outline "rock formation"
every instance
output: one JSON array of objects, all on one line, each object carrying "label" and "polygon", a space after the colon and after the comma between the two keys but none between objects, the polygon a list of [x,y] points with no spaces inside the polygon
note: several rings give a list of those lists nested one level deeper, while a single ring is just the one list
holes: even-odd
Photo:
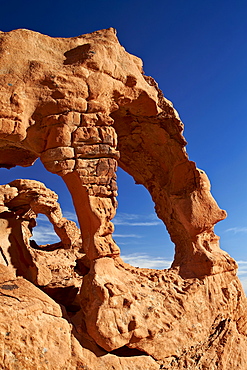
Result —
[{"label": "rock formation", "polygon": [[[143,369],[191,369],[212,370],[247,369],[247,336],[246,298],[236,274],[237,264],[228,254],[219,248],[219,239],[213,232],[214,224],[226,217],[226,212],[220,209],[210,193],[210,183],[205,173],[197,168],[186,153],[182,122],[172,105],[164,96],[153,79],[143,74],[141,59],[127,53],[119,43],[112,28],[73,38],[52,38],[29,30],[17,30],[0,34],[0,166],[10,168],[17,165],[30,167],[39,156],[47,170],[62,177],[72,196],[80,227],[80,233],[74,223],[65,219],[62,215],[56,194],[39,182],[30,180],[16,180],[0,188],[1,261],[0,307],[0,363],[3,369],[95,370],[100,369],[134,370]],[[169,270],[156,270],[136,268],[126,264],[120,259],[120,250],[112,238],[113,226],[111,221],[115,214],[117,205],[116,169],[118,165],[132,175],[136,182],[145,186],[152,196],[158,217],[163,220],[175,246],[175,258]],[[36,217],[41,212],[48,217],[61,241],[53,245],[41,246],[30,240]]]}]

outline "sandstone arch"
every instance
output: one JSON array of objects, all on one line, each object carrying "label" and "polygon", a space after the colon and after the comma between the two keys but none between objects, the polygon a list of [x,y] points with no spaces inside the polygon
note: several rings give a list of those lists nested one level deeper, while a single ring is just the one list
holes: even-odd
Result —
[{"label": "sandstone arch", "polygon": [[[81,290],[81,322],[85,320],[87,331],[97,344],[106,350],[111,351],[126,345],[146,352],[159,361],[167,360],[172,369],[172,356],[182,357],[174,368],[184,364],[183,355],[186,348],[200,347],[202,337],[204,345],[214,333],[222,329],[227,337],[237,336],[245,344],[246,324],[243,308],[247,305],[241,292],[237,299],[239,285],[236,275],[236,263],[230,256],[219,248],[218,238],[213,231],[214,224],[225,218],[226,213],[220,209],[210,193],[210,184],[205,173],[189,160],[185,150],[186,141],[182,135],[183,125],[171,103],[165,99],[152,78],[143,75],[141,59],[127,53],[119,43],[112,28],[77,37],[65,39],[48,37],[28,30],[18,30],[0,34],[1,53],[0,58],[0,166],[9,168],[16,165],[29,166],[39,157],[47,170],[62,177],[71,193],[80,224],[84,250],[91,263],[89,272],[84,278]],[[157,214],[164,222],[176,247],[175,259],[170,271],[137,270],[123,263],[119,257],[119,249],[112,239],[113,226],[110,220],[115,216],[117,188],[115,175],[117,163],[137,181],[148,189],[156,205]],[[211,308],[212,295],[217,297]],[[226,316],[232,322],[226,325]],[[192,322],[196,329],[191,331]],[[199,364],[194,359],[193,366]]]},{"label": "sandstone arch", "polygon": [[[205,174],[197,170],[194,163],[189,161],[184,148],[186,142],[182,135],[183,125],[171,103],[165,99],[152,78],[143,76],[141,60],[129,54],[120,46],[112,28],[71,39],[53,39],[34,32],[19,30],[1,34],[2,53],[1,58],[1,139],[0,162],[2,166],[30,165],[39,155],[47,170],[62,176],[72,195],[80,224],[86,253],[91,260],[105,256],[118,256],[119,250],[111,238],[113,228],[110,220],[114,217],[116,206],[116,182],[115,174],[117,162],[149,190],[156,205],[158,215],[165,223],[176,246],[176,254],[174,264],[184,276],[201,276],[210,274],[215,270],[227,270],[235,268],[233,261],[217,247],[217,240],[212,229],[214,224],[225,217],[225,212],[220,210],[210,194]],[[213,249],[218,253],[217,265],[214,260]],[[12,52],[18,60],[17,65]],[[219,267],[219,255],[221,260],[221,267]]]}]

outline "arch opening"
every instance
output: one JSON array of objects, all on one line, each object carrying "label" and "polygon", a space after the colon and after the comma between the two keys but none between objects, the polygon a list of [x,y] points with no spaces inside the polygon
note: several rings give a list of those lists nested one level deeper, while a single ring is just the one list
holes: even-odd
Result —
[{"label": "arch opening", "polygon": [[[62,210],[63,216],[70,220],[75,222],[78,227],[78,222],[71,196],[71,195],[61,177],[54,174],[46,170],[39,158],[31,165],[23,167],[16,165],[16,167],[8,169],[4,168],[0,168],[0,172],[1,176],[0,185],[4,185],[18,179],[27,179],[39,181],[45,185],[49,189],[55,192],[58,196],[58,201]],[[47,217],[43,214],[39,213],[36,220],[37,224],[33,230],[34,235],[30,239],[35,240],[37,244],[51,244],[59,242],[60,240]]]},{"label": "arch opening", "polygon": [[[114,121],[113,125],[118,138],[118,149],[120,153],[119,166],[132,176],[137,184],[143,184],[150,194],[155,204],[156,213],[164,223],[175,246],[174,260],[171,267],[185,277],[205,276],[212,273],[215,261],[213,255],[215,250],[222,254],[223,265],[226,259],[219,247],[219,239],[214,233],[213,228],[215,224],[226,217],[226,213],[218,207],[210,192],[210,183],[205,173],[196,168],[196,164],[189,159],[184,148],[186,142],[182,134],[183,126],[173,107],[165,99],[159,90],[159,106],[164,109],[164,113],[152,115],[148,110],[138,111],[138,100],[135,107],[134,112],[130,103],[122,106],[111,114]],[[211,249],[206,247],[211,243]],[[140,106],[145,107],[145,104]]]},{"label": "arch opening", "polygon": [[[65,216],[76,221],[76,217],[73,207],[71,197],[65,185],[60,177],[48,172],[39,160],[32,167],[5,169],[0,170],[3,187],[8,183],[7,192],[13,189],[14,195],[11,200],[3,203],[7,206],[1,209],[0,221],[1,239],[0,262],[9,267],[17,276],[21,276],[32,282],[46,293],[58,303],[62,303],[71,313],[80,310],[78,299],[79,288],[82,282],[83,277],[88,271],[85,255],[81,249],[81,243],[80,232],[75,223],[63,217]],[[61,196],[61,202],[65,208],[64,214],[62,214],[56,195],[50,188]],[[15,180],[22,177],[29,178],[29,180]],[[48,189],[43,183],[50,187]]]},{"label": "arch opening", "polygon": [[118,167],[117,176],[117,180],[119,191],[118,198],[118,206],[116,215],[112,221],[115,227],[113,237],[121,251],[121,258],[127,263],[135,267],[158,269],[166,269],[170,267],[174,257],[174,246],[166,229],[164,224],[157,216],[154,209],[154,204],[148,191],[144,186],[135,184],[134,179],[122,169]]},{"label": "arch opening", "polygon": [[9,183],[14,180],[23,178],[28,179],[39,181],[44,183],[46,187],[56,192],[59,198],[59,202],[62,209],[67,216],[73,217],[73,220],[78,223],[74,210],[74,207],[72,201],[71,196],[68,190],[61,177],[50,172],[46,170],[39,157],[34,163],[24,167],[17,165],[14,167],[9,169],[5,168],[0,168],[0,185]]},{"label": "arch opening", "polygon": [[[110,114],[114,121],[113,126],[117,134],[118,140],[118,149],[120,153],[120,157],[118,163],[119,167],[131,176],[137,185],[141,184],[149,194],[155,206],[155,213],[153,213],[157,218],[158,222],[163,223],[169,234],[163,237],[166,243],[172,246],[172,251],[175,248],[175,255],[172,261],[176,258],[177,246],[181,244],[181,240],[184,239],[184,249],[188,241],[187,233],[182,224],[172,217],[173,210],[168,190],[171,182],[172,173],[175,167],[186,158],[182,149],[186,143],[181,134],[181,128],[175,128],[173,133],[170,132],[174,122],[175,117],[168,118],[161,115],[149,116],[144,103],[142,106],[144,110],[139,115],[138,110],[133,110],[130,104],[122,107]],[[173,253],[169,255],[170,259],[174,255],[174,251]],[[138,107],[138,102],[133,101]]]}]

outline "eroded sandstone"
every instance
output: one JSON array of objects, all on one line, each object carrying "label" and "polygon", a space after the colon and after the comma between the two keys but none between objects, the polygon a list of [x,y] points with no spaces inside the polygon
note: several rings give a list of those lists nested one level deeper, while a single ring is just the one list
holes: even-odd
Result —
[{"label": "eroded sandstone", "polygon": [[[68,39],[53,38],[26,30],[16,30],[0,34],[0,166],[10,168],[17,165],[30,166],[39,157],[47,170],[62,177],[72,196],[80,227],[63,217],[56,194],[39,182],[30,180],[16,180],[0,186],[1,274],[1,362],[4,369],[103,369],[216,369],[227,370],[234,368],[246,370],[246,298],[236,274],[237,264],[219,245],[219,237],[214,234],[214,225],[226,217],[226,212],[220,209],[210,193],[210,183],[206,174],[190,161],[185,149],[186,142],[183,136],[183,125],[171,102],[164,98],[155,81],[143,74],[141,60],[125,51],[118,41],[114,29],[108,29]],[[117,206],[116,165],[121,167],[147,188],[153,199],[158,217],[163,220],[175,246],[175,257],[171,268],[167,270],[138,269],[124,263],[120,257],[120,249],[112,238],[114,228],[111,221],[115,215]],[[41,246],[30,240],[38,213],[46,214],[61,242],[53,245]]]}]

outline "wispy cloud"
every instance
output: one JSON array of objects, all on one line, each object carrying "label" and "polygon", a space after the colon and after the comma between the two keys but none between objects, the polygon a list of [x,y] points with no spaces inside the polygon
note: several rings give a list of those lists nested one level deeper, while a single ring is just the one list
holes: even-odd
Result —
[{"label": "wispy cloud", "polygon": [[77,216],[75,212],[65,211],[63,213],[64,217],[68,219],[69,220],[71,220],[78,223],[78,221]]},{"label": "wispy cloud", "polygon": [[246,275],[247,278],[247,261],[245,261],[239,260],[241,261],[237,261],[238,267],[238,275],[239,277],[243,275]]},{"label": "wispy cloud", "polygon": [[33,234],[31,238],[29,239],[34,240],[38,244],[47,244],[54,243],[59,241],[59,239],[53,228],[53,227],[48,218],[43,214],[39,214],[37,218],[37,225],[33,230]]},{"label": "wispy cloud", "polygon": [[230,228],[226,230],[224,231],[226,232],[231,232],[235,234],[238,233],[247,233],[247,227],[232,227],[234,228]]},{"label": "wispy cloud", "polygon": [[247,296],[247,261],[243,260],[239,260],[237,261],[238,265],[238,272],[237,274],[241,282],[243,287],[246,294]]},{"label": "wispy cloud", "polygon": [[124,213],[118,213],[116,217],[115,218],[127,220],[136,220],[140,218],[140,215],[136,214]]},{"label": "wispy cloud", "polygon": [[116,238],[142,238],[143,236],[136,234],[115,234],[114,232],[113,237]]},{"label": "wispy cloud", "polygon": [[36,219],[38,224],[41,222],[50,222],[46,215],[42,214],[39,214],[37,218],[38,219]]},{"label": "wispy cloud", "polygon": [[121,255],[121,257],[124,261],[125,262],[135,267],[145,268],[158,269],[166,269],[170,267],[173,261],[171,260],[158,257],[153,257],[149,255],[145,254],[132,253],[134,254]]},{"label": "wispy cloud", "polygon": [[162,221],[157,218],[155,214],[145,215],[132,214],[122,213],[118,213],[114,219],[112,220],[114,224],[115,225],[134,226],[156,226],[162,224]]},{"label": "wispy cloud", "polygon": [[155,226],[160,224],[160,222],[156,221],[158,222],[122,222],[118,220],[113,220],[113,222],[115,225],[119,225],[134,226]]},{"label": "wispy cloud", "polygon": [[239,268],[238,273],[239,278],[241,275],[247,275],[247,270],[240,269]]},{"label": "wispy cloud", "polygon": [[247,276],[241,276],[240,274],[239,278],[240,280],[246,295],[247,295]]},{"label": "wispy cloud", "polygon": [[53,243],[60,241],[60,240],[57,235],[54,231],[52,225],[47,225],[49,226],[40,226],[33,229],[33,237],[32,235],[31,239],[35,240],[37,244],[46,243],[44,244]]},{"label": "wispy cloud", "polygon": [[[39,214],[37,218],[37,225],[33,230],[33,234],[31,238],[31,240],[36,240],[34,241],[38,244],[51,244],[60,241],[59,237],[57,235],[54,230],[52,225],[47,217],[43,214]],[[68,219],[77,222],[77,218],[75,213],[66,211],[62,214]]]}]

